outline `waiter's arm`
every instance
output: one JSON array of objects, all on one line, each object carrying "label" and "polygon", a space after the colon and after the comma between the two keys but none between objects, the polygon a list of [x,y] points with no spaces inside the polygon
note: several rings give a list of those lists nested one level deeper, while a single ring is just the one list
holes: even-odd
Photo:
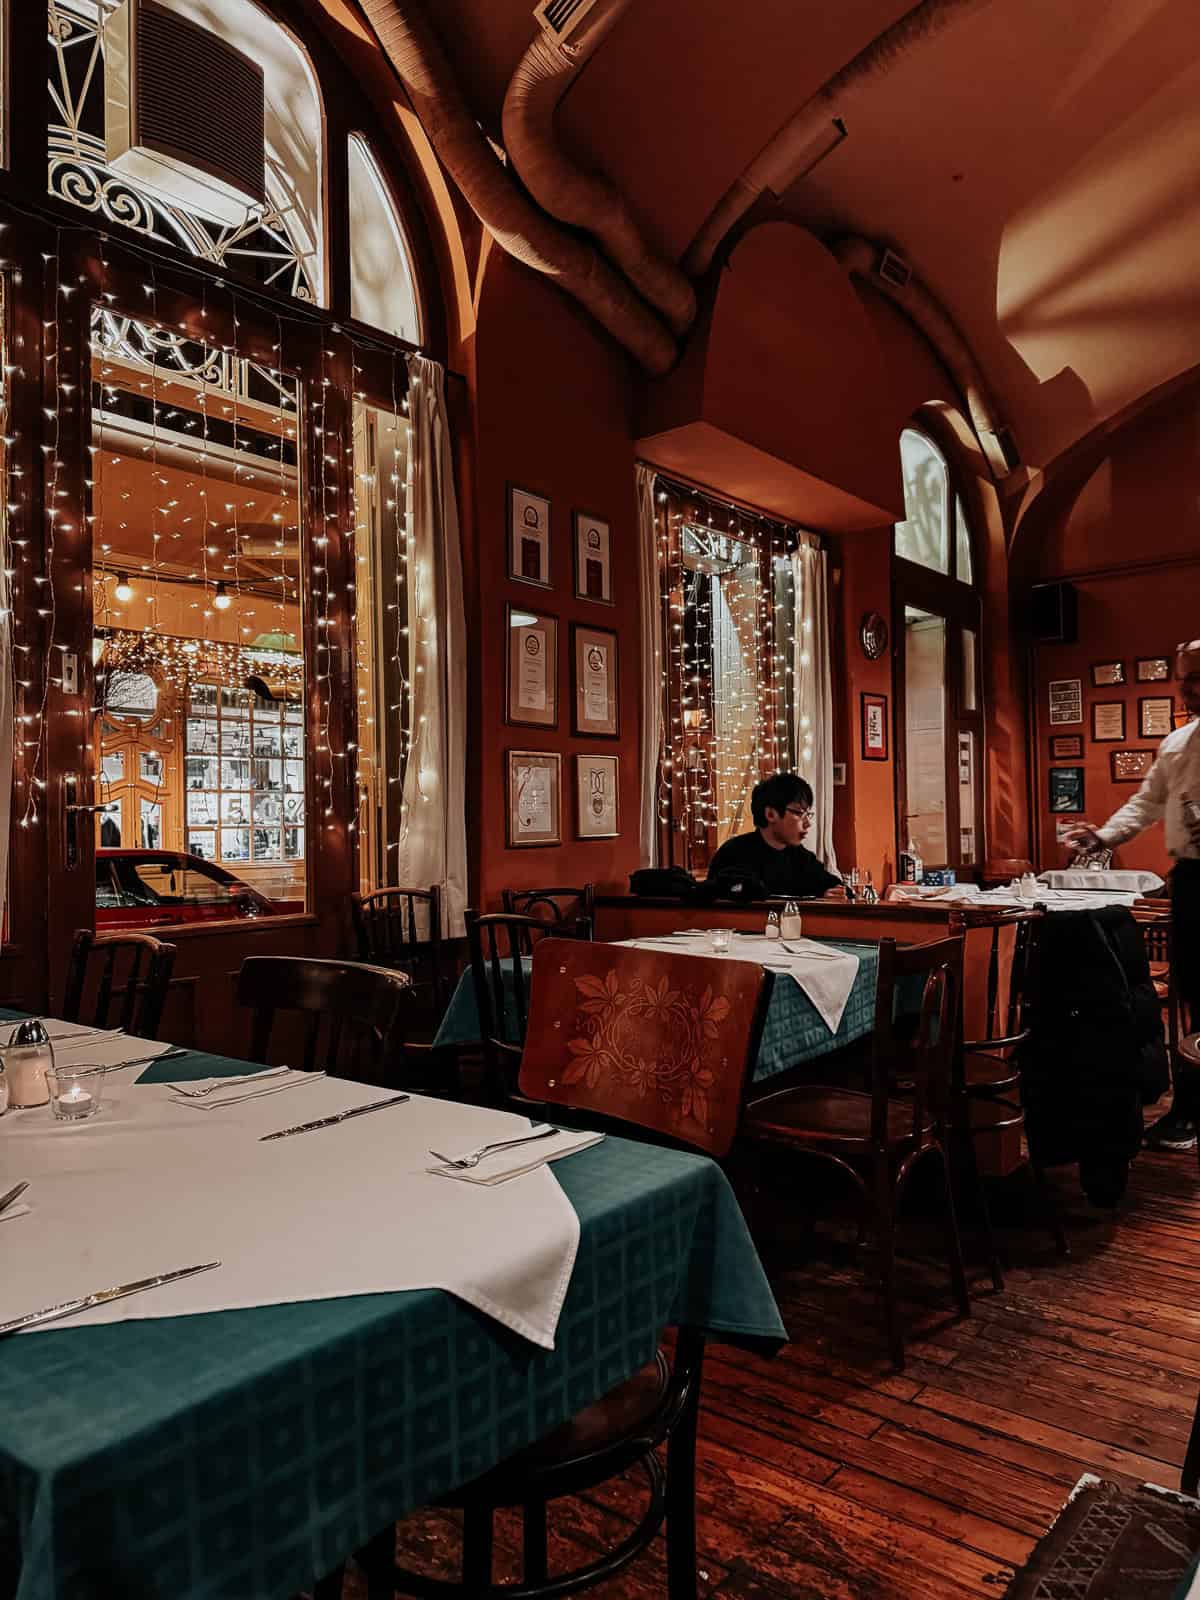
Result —
[{"label": "waiter's arm", "polygon": [[1118,809],[1096,833],[1102,844],[1109,847],[1121,844],[1163,817],[1167,804],[1169,788],[1169,763],[1159,754],[1138,791],[1125,805]]}]

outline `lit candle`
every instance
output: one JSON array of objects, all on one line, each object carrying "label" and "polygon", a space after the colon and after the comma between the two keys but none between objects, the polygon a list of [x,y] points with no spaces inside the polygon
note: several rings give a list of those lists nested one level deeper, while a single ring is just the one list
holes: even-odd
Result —
[{"label": "lit candle", "polygon": [[78,1084],[73,1084],[58,1097],[59,1114],[68,1118],[82,1117],[88,1115],[93,1105],[93,1094]]}]

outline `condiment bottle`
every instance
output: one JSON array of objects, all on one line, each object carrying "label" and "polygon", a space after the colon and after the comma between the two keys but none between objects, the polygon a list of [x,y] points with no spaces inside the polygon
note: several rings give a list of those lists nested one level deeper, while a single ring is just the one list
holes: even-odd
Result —
[{"label": "condiment bottle", "polygon": [[873,884],[871,870],[867,869],[861,896],[863,904],[874,904],[878,902],[878,894]]},{"label": "condiment bottle", "polygon": [[48,1034],[40,1021],[34,1018],[21,1022],[15,1030],[5,1054],[5,1067],[8,1080],[10,1105],[18,1108],[33,1107],[48,1103],[49,1093],[45,1072],[54,1065],[53,1047]]},{"label": "condiment bottle", "polygon": [[789,899],[785,904],[779,924],[780,935],[785,940],[800,938],[802,933],[802,922],[796,902]]},{"label": "condiment bottle", "polygon": [[764,932],[767,939],[780,939],[780,922],[778,912],[773,909],[768,914]]}]

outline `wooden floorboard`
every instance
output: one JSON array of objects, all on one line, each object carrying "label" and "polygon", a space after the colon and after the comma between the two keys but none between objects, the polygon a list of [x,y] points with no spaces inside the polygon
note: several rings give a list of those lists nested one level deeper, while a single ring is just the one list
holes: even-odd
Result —
[{"label": "wooden floorboard", "polygon": [[[948,1600],[969,1595],[997,1600],[1083,1471],[1175,1487],[1200,1378],[1200,1184],[1195,1153],[1140,1156],[1120,1211],[1094,1212],[1064,1172],[1059,1179],[1073,1254],[1060,1260],[1043,1228],[1001,1229],[1009,1264],[1005,1291],[996,1294],[979,1266],[972,1271],[973,1317],[956,1321],[933,1233],[918,1222],[902,1239],[901,1288],[910,1359],[903,1374],[893,1374],[885,1358],[867,1252],[857,1263],[835,1250],[820,1250],[807,1262],[790,1255],[786,1237],[763,1240],[763,1254],[793,1342],[773,1361],[714,1345],[706,1366],[697,1498],[702,1595],[728,1600]],[[642,1503],[633,1479],[605,1486],[584,1500],[559,1502],[553,1511],[555,1561],[580,1562],[627,1529]],[[426,1512],[401,1525],[401,1549],[414,1565],[451,1573],[458,1529],[447,1513]],[[601,1600],[637,1600],[666,1595],[662,1540],[615,1580],[592,1591]],[[517,1576],[519,1532],[513,1519],[501,1520],[497,1575]]]}]

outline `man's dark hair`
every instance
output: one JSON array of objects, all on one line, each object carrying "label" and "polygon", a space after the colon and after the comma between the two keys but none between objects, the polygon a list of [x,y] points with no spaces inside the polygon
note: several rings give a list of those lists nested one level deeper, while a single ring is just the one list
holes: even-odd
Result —
[{"label": "man's dark hair", "polygon": [[755,828],[761,828],[767,825],[766,807],[770,807],[779,813],[784,812],[789,805],[795,803],[811,808],[814,800],[813,790],[807,781],[795,773],[788,772],[777,774],[755,786],[751,796],[751,811]]}]

